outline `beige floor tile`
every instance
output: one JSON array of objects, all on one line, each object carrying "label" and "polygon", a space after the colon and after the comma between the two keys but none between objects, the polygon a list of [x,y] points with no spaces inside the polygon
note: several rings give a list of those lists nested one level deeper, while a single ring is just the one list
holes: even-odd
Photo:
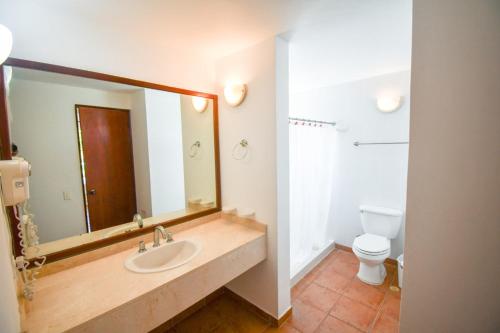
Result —
[{"label": "beige floor tile", "polygon": [[385,294],[381,291],[374,287],[359,280],[360,279],[355,278],[351,282],[349,286],[345,289],[344,295],[354,300],[358,301],[375,309],[379,307],[384,299]]},{"label": "beige floor tile", "polygon": [[353,263],[358,264],[359,262],[359,260],[354,253],[341,250],[340,250],[337,256],[336,260],[341,260],[341,261]]},{"label": "beige floor tile", "polygon": [[329,315],[323,321],[320,325],[318,329],[315,333],[358,333],[363,332],[346,323],[336,318]]},{"label": "beige floor tile", "polygon": [[344,296],[342,296],[339,300],[334,306],[330,313],[333,316],[365,332],[370,328],[377,314],[377,311],[368,306],[356,301],[350,299]]},{"label": "beige floor tile", "polygon": [[359,269],[359,262],[354,263],[349,260],[347,260],[343,258],[338,258],[338,259],[332,262],[328,267],[328,268],[345,277],[350,279],[354,277],[358,273]]},{"label": "beige floor tile", "polygon": [[399,321],[400,315],[400,298],[390,294],[387,294],[381,307],[383,314],[387,315],[394,319]]},{"label": "beige floor tile", "polygon": [[372,333],[398,333],[399,331],[399,322],[396,320],[386,315],[382,314],[377,320],[373,328]]},{"label": "beige floor tile", "polygon": [[299,297],[304,290],[308,287],[311,282],[309,281],[300,280],[296,285],[292,287],[291,292],[291,294],[292,302]]},{"label": "beige floor tile", "polygon": [[321,311],[316,308],[304,303],[298,298],[293,305],[293,310],[292,314],[287,323],[291,325],[298,330],[304,333],[310,333],[314,332],[321,322],[327,315],[325,312]]},{"label": "beige floor tile", "polygon": [[346,287],[348,286],[352,279],[347,278],[339,274],[329,267],[328,267],[321,271],[321,273],[315,281],[318,284],[329,289],[338,293],[343,293]]},{"label": "beige floor tile", "polygon": [[311,283],[303,293],[298,298],[304,303],[314,307],[324,312],[328,313],[341,295],[327,288],[321,286],[315,283]]}]

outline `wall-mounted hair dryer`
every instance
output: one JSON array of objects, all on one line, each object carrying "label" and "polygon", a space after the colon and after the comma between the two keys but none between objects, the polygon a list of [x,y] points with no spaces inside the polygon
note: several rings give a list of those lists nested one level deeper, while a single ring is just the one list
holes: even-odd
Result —
[{"label": "wall-mounted hair dryer", "polygon": [[30,166],[27,161],[19,159],[12,160],[0,160],[0,174],[3,197],[4,205],[7,206],[13,206],[23,202],[29,199],[29,187],[28,178],[30,174]]}]

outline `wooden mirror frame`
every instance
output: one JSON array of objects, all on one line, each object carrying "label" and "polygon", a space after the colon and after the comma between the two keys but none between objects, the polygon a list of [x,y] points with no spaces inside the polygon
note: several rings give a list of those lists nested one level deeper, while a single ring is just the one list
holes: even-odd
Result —
[{"label": "wooden mirror frame", "polygon": [[[12,58],[8,58],[0,67],[0,157],[3,161],[12,159],[6,91],[5,87],[3,66],[10,66],[69,75],[86,78],[123,84],[181,94],[207,98],[213,100],[213,118],[216,196],[216,207],[204,211],[173,219],[126,233],[121,234],[83,244],[70,248],[47,254],[47,262],[52,262],[80,254],[152,232],[157,225],[168,227],[221,211],[221,198],[220,166],[219,143],[218,110],[218,95],[200,92],[158,84],[122,77],[95,72],[38,62]],[[15,217],[13,207],[6,207],[12,236],[12,246],[15,256],[21,256],[20,241],[17,230],[18,221]]]}]

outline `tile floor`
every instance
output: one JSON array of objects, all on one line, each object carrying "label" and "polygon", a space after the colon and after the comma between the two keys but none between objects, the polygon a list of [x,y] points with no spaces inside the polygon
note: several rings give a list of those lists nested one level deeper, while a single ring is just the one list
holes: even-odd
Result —
[{"label": "tile floor", "polygon": [[296,285],[292,289],[293,315],[279,328],[273,328],[263,319],[227,295],[223,295],[173,328],[169,332],[209,332],[262,333],[279,332],[352,333],[366,332],[381,333],[399,332],[399,318],[400,292],[391,290],[390,285],[397,285],[396,266],[386,265],[388,274],[384,284],[380,286],[370,286],[359,281],[356,276],[358,265],[358,259],[351,253],[340,250],[335,250]]}]

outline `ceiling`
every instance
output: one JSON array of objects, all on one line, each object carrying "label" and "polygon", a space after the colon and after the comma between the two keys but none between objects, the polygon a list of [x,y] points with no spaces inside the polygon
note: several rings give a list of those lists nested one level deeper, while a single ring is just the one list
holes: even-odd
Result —
[{"label": "ceiling", "polygon": [[301,91],[324,86],[337,84],[400,71],[410,70],[411,62],[412,16],[412,0],[393,0],[375,1],[365,0],[361,5],[359,1],[352,1],[348,5],[336,7],[331,15],[332,20],[316,20],[314,24],[300,26],[294,30],[285,34],[290,42],[290,84],[292,92]]},{"label": "ceiling", "polygon": [[[176,73],[172,67],[179,67],[180,72],[196,76],[198,72],[210,67],[209,62],[250,46],[273,36],[280,35],[291,41],[291,66],[297,72],[291,77],[293,90],[302,90],[309,85],[321,85],[342,82],[381,73],[409,68],[411,44],[411,0],[127,0],[21,0],[0,0],[0,22],[12,28],[15,40],[14,54],[30,59],[48,59],[64,65],[67,59],[81,59],[81,63],[86,64],[86,59],[100,59],[100,63],[107,64],[106,70],[120,75],[124,62],[131,73],[144,71],[144,75],[135,75],[145,80],[156,76],[144,70],[143,62],[168,63],[168,73]],[[188,65],[181,68],[181,60],[190,58],[186,63],[205,62],[204,67],[190,70]],[[114,67],[116,54],[130,53],[121,59],[122,67]],[[58,46],[57,59],[52,56]]]},{"label": "ceiling", "polygon": [[[46,0],[42,3],[37,0],[24,0],[15,5],[32,11],[39,7],[40,13],[49,12],[65,18],[64,22],[79,21],[94,27],[100,27],[103,31],[111,30],[132,35],[139,39],[156,40],[175,49],[188,50],[213,58],[217,58],[256,43],[272,36],[318,22],[334,22],[345,15],[372,10],[374,6],[380,6],[381,1],[373,0],[198,0],[73,0]],[[0,9],[7,10],[14,5],[11,1],[0,0]],[[71,25],[54,26],[58,29],[72,29]],[[52,21],[45,21],[45,24],[57,24]],[[31,22],[35,28],[36,22]]]}]

